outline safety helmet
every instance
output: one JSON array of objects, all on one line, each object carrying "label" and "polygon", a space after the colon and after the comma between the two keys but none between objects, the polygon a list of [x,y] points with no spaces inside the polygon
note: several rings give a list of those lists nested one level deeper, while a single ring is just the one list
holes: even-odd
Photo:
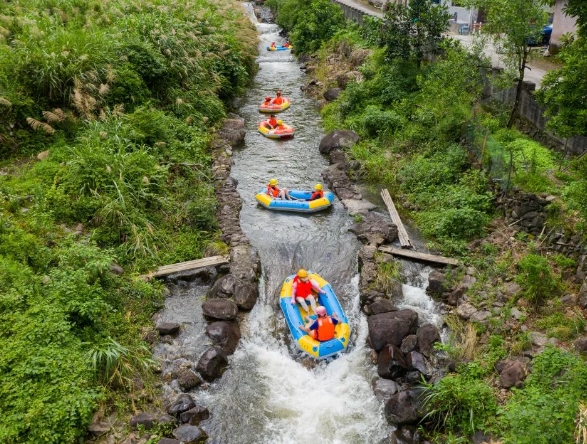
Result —
[{"label": "safety helmet", "polygon": [[301,269],[297,272],[297,276],[300,278],[304,278],[308,277],[308,273],[305,269]]},{"label": "safety helmet", "polygon": [[278,181],[274,178],[271,178],[269,182],[269,184],[273,186],[276,185],[277,185]]},{"label": "safety helmet", "polygon": [[268,97],[265,97],[266,102],[267,101],[271,100],[271,96],[266,96]]},{"label": "safety helmet", "polygon": [[322,184],[321,183],[317,183],[319,184],[316,184],[314,189],[317,190],[322,190],[323,188]]},{"label": "safety helmet", "polygon": [[315,311],[318,316],[325,316],[327,313],[327,311],[325,307],[323,306],[318,306]]},{"label": "safety helmet", "polygon": [[283,123],[283,122],[280,118],[278,121],[277,119],[277,124],[280,125],[284,124]]}]

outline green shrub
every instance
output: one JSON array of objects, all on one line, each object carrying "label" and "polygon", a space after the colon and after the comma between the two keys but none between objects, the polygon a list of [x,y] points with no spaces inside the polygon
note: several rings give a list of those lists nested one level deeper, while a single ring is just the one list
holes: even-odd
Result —
[{"label": "green shrub", "polygon": [[546,258],[535,254],[528,254],[517,264],[520,272],[516,278],[516,282],[521,285],[524,290],[523,294],[528,301],[537,306],[547,300],[557,296],[560,290],[560,286]]},{"label": "green shrub", "polygon": [[497,411],[497,402],[492,390],[485,382],[481,380],[468,378],[459,374],[450,374],[433,385],[428,385],[424,403],[428,412],[426,417],[433,421],[437,427],[442,427],[454,432],[459,431],[470,436],[478,430],[485,430]]},{"label": "green shrub", "polygon": [[295,25],[291,33],[292,42],[297,52],[302,53],[310,53],[319,49],[322,43],[327,41],[336,34],[336,32],[344,26],[345,20],[342,11],[340,7],[327,0],[313,0],[308,8],[303,15],[303,20],[297,20]]}]

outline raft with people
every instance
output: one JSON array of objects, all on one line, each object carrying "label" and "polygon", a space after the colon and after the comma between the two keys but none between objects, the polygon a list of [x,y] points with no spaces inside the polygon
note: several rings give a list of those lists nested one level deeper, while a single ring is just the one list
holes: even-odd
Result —
[{"label": "raft with people", "polygon": [[267,194],[266,188],[261,188],[255,196],[255,198],[260,205],[270,210],[295,212],[306,213],[312,213],[324,210],[330,207],[334,199],[334,193],[330,192],[324,192],[323,197],[314,200],[310,200],[313,194],[313,191],[299,190],[288,190],[289,195],[292,199],[290,200],[286,199],[276,198]]},{"label": "raft with people", "polygon": [[260,133],[269,138],[274,139],[285,139],[292,138],[295,132],[294,128],[281,122],[276,125],[278,126],[272,127],[267,120],[262,120],[264,121],[259,122],[258,129]]},{"label": "raft with people", "polygon": [[290,106],[290,99],[284,96],[281,104],[276,104],[271,101],[266,99],[263,103],[259,105],[259,111],[262,113],[278,113],[287,110]]},{"label": "raft with people", "polygon": [[318,310],[325,309],[326,317],[331,317],[337,320],[331,339],[321,340],[315,338],[300,327],[308,326],[317,321],[318,315],[309,307],[309,313],[305,312],[299,304],[292,304],[293,290],[293,285],[296,274],[291,275],[286,278],[282,286],[280,296],[280,305],[291,334],[299,349],[311,356],[320,359],[327,358],[344,351],[348,346],[350,334],[350,326],[347,318],[334,291],[328,282],[316,273],[309,272],[308,277],[316,282],[324,293],[318,296]]}]

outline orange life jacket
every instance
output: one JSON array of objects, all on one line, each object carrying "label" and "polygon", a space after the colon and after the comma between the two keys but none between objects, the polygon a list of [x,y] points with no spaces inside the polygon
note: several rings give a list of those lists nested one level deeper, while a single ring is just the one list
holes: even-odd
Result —
[{"label": "orange life jacket", "polygon": [[313,192],[310,198],[310,202],[311,201],[324,197],[324,194],[323,190],[317,190]]},{"label": "orange life jacket", "polygon": [[268,184],[266,193],[271,196],[275,198],[279,196],[280,191],[278,187],[277,186],[273,186],[269,185]]},{"label": "orange life jacket", "polygon": [[326,316],[317,318],[318,326],[317,330],[314,330],[314,334],[313,337],[319,341],[327,341],[333,339],[335,334],[335,326],[330,316]]},{"label": "orange life jacket", "polygon": [[297,297],[307,298],[308,296],[312,295],[312,283],[309,278],[306,282],[304,282],[297,276],[294,277],[294,282],[296,286],[296,291],[294,296]]},{"label": "orange life jacket", "polygon": [[281,96],[277,96],[274,100],[273,98],[273,104],[279,105],[283,104],[284,100]]},{"label": "orange life jacket", "polygon": [[266,122],[272,127],[275,128],[277,125],[277,119],[273,118],[274,119],[270,119]]}]

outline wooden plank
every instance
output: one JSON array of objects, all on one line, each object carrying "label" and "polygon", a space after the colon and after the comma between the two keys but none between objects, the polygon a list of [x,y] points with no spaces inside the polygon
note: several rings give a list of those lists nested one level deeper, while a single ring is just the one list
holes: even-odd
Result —
[{"label": "wooden plank", "polygon": [[148,279],[157,277],[161,277],[178,272],[219,265],[229,262],[229,256],[225,255],[215,256],[179,263],[162,266],[155,271],[141,277]]},{"label": "wooden plank", "polygon": [[409,238],[409,236],[403,224],[395,206],[388,190],[384,188],[381,192],[381,195],[387,207],[393,223],[397,226],[398,230],[398,237],[402,248],[414,248],[414,247]]},{"label": "wooden plank", "polygon": [[403,249],[389,246],[380,246],[379,250],[390,254],[428,262],[432,262],[444,265],[458,265],[458,260],[452,258],[448,258],[441,256],[408,250]]}]

